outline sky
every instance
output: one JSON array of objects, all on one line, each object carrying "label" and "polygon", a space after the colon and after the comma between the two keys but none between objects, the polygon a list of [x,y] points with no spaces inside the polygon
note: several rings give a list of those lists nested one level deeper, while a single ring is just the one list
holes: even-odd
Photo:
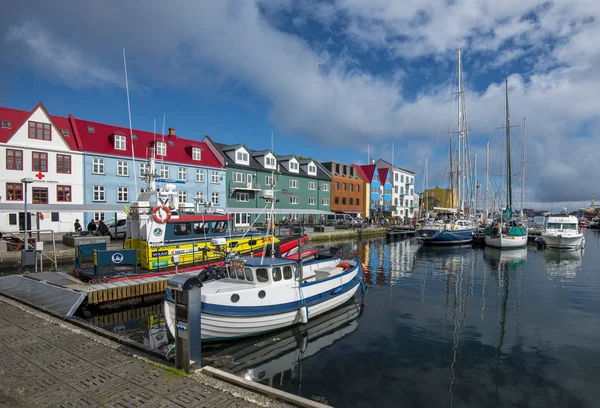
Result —
[{"label": "sky", "polygon": [[504,78],[508,76],[515,206],[520,209],[522,152],[525,145],[525,207],[558,211],[589,206],[593,194],[600,193],[598,158],[600,147],[600,46],[600,3],[596,0],[547,1],[426,0],[412,1],[374,0],[311,0],[169,1],[40,2],[24,0],[6,6],[0,16],[0,105],[29,110],[40,100],[52,114],[128,126],[123,53],[125,48],[134,129],[152,130],[155,118],[158,129],[174,127],[181,138],[201,139],[206,135],[221,143],[243,143],[255,150],[271,148],[271,131],[276,155],[294,154],[324,161],[365,164],[371,159],[382,159],[415,173],[415,190],[449,185],[449,139],[457,129],[456,79],[457,47],[462,49],[471,161],[482,187],[479,199],[481,204],[486,171],[486,141],[490,144],[488,175],[489,189],[502,203],[506,190],[505,181]]}]

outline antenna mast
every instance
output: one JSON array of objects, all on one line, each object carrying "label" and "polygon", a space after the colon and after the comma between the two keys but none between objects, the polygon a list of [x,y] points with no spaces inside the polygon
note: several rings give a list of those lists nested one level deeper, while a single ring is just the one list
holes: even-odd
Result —
[{"label": "antenna mast", "polygon": [[524,216],[524,207],[525,185],[525,171],[526,149],[526,117],[524,117],[523,122],[524,120],[523,133],[523,149],[521,179],[521,216]]},{"label": "antenna mast", "polygon": [[[130,104],[130,100],[128,84],[128,79],[126,61],[126,57],[125,50],[123,47],[123,52],[124,66],[126,86],[127,101],[128,111],[129,123],[130,135],[132,154],[133,168],[135,173],[136,168],[135,163],[135,159],[134,144],[133,137],[132,124]],[[137,177],[134,177],[134,186],[136,194],[138,190],[137,185]]]}]

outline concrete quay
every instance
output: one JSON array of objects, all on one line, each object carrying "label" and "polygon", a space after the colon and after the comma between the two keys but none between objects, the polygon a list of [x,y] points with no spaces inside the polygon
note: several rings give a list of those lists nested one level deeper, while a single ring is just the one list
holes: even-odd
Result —
[{"label": "concrete quay", "polygon": [[116,342],[81,328],[67,321],[57,319],[0,295],[0,392],[0,406],[15,407],[27,406],[44,407],[259,407],[325,406],[316,402],[289,395],[295,402],[293,406],[276,400],[282,392],[274,390],[269,394],[272,398],[205,375],[199,370],[189,375],[166,365],[166,361]]}]

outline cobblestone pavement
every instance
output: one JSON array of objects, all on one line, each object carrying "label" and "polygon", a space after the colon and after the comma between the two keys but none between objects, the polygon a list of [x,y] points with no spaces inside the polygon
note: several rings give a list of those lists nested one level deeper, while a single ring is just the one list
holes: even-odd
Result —
[{"label": "cobblestone pavement", "polygon": [[0,407],[24,406],[43,407],[177,407],[251,407],[256,406],[243,399],[208,386],[168,368],[120,351],[125,346],[117,346],[111,342],[98,340],[88,335],[86,331],[52,318],[44,318],[41,313],[30,311],[0,297]]}]

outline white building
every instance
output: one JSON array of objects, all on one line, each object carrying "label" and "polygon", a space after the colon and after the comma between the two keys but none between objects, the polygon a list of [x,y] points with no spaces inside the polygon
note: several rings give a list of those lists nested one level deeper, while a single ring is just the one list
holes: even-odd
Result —
[{"label": "white building", "polygon": [[377,168],[387,168],[392,170],[392,182],[393,186],[392,197],[392,204],[394,207],[393,216],[397,216],[403,219],[409,218],[413,218],[416,212],[418,212],[418,195],[414,192],[415,173],[402,168],[396,167],[384,160],[381,159],[376,162]]},{"label": "white building", "polygon": [[[36,221],[41,229],[51,229],[57,232],[73,231],[75,219],[83,220],[83,156],[77,134],[73,130],[69,118],[50,116],[41,102],[30,112],[0,107],[0,232],[17,232],[23,229],[24,219],[24,201],[26,195],[31,225],[36,230]],[[73,206],[74,211],[64,211],[65,206]],[[21,179],[32,179],[31,183],[23,183]]]}]

